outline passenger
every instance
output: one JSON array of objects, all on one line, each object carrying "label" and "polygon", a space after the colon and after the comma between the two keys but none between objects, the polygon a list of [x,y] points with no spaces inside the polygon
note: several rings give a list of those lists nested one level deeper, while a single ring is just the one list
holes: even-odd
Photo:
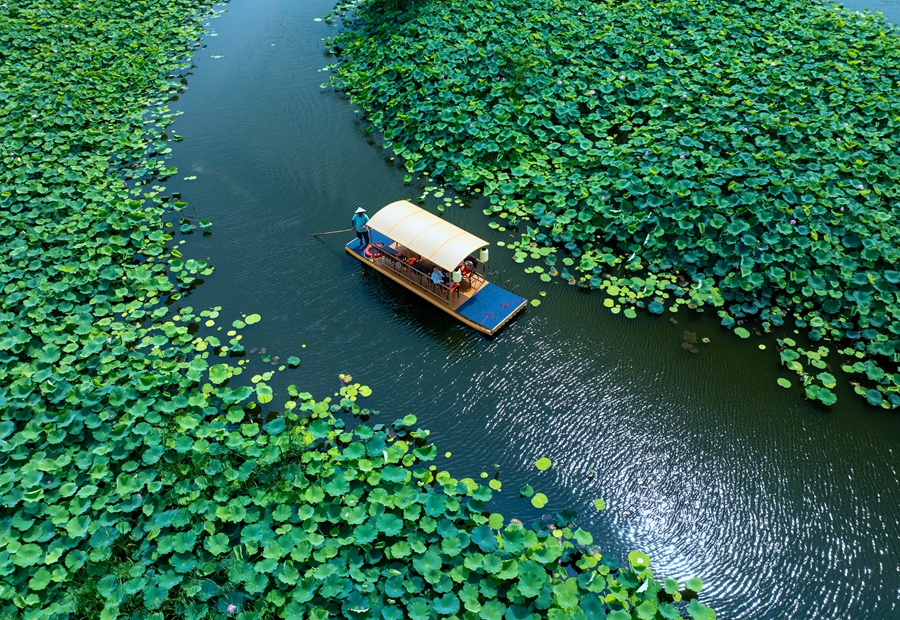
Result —
[{"label": "passenger", "polygon": [[443,274],[439,268],[435,266],[432,271],[431,278],[436,287],[439,287],[443,285]]}]

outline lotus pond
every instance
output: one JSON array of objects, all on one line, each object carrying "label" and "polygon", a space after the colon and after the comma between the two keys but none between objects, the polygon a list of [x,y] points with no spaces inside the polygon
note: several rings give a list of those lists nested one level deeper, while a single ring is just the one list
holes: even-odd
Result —
[{"label": "lotus pond", "polygon": [[[41,100],[55,126],[40,127],[47,152],[29,150],[35,101],[19,93],[3,100],[18,122],[4,126],[3,214],[4,270],[2,473],[0,526],[3,614],[33,617],[64,615],[75,603],[90,617],[258,617],[280,608],[285,614],[395,617],[404,605],[412,617],[448,616],[465,609],[481,617],[523,617],[530,604],[554,617],[580,600],[586,616],[597,614],[594,573],[627,599],[647,576],[648,551],[659,583],[636,595],[636,617],[672,614],[668,605],[640,603],[643,597],[663,601],[677,587],[703,588],[703,601],[728,617],[832,618],[853,611],[868,618],[891,618],[900,592],[891,546],[897,535],[896,420],[877,409],[855,408],[847,397],[826,413],[771,384],[772,362],[751,342],[731,338],[712,320],[683,308],[667,320],[602,314],[596,297],[557,282],[543,282],[495,252],[492,278],[542,302],[492,342],[472,334],[344,259],[340,244],[311,240],[307,233],[346,227],[348,207],[381,205],[406,192],[493,242],[518,241],[483,221],[484,203],[460,199],[423,178],[404,186],[405,173],[368,140],[353,106],[320,85],[329,2],[237,1],[215,25],[188,76],[179,70],[200,30],[195,4],[129,5],[142,13],[122,17],[118,6],[102,5],[111,19],[90,32],[111,44],[141,40],[159,65],[109,53],[122,84]],[[46,3],[40,10],[9,3],[51,37],[34,57],[62,89],[71,68],[50,61],[67,39],[102,50],[67,31],[78,13]],[[85,166],[101,147],[71,152],[55,138],[67,126],[54,115],[82,109],[102,117],[89,141],[132,157],[132,184],[124,187],[108,160]],[[145,117],[126,112],[163,102],[151,95],[166,92],[181,115],[160,140],[142,140]],[[574,560],[587,577],[548,586],[552,568]],[[358,427],[344,412],[361,406],[383,410]],[[801,333],[785,330],[797,350],[818,351]],[[61,167],[91,183],[55,179]],[[709,611],[692,600],[685,611],[706,618]],[[261,419],[260,409],[286,412],[284,419]],[[174,168],[179,172],[162,183],[152,178]],[[121,96],[126,85],[136,89],[136,102]],[[513,577],[510,557],[523,544]],[[592,544],[606,555],[593,566]],[[415,519],[422,529],[394,531]],[[175,119],[159,109],[160,127]],[[170,306],[155,300],[181,294]]]}]

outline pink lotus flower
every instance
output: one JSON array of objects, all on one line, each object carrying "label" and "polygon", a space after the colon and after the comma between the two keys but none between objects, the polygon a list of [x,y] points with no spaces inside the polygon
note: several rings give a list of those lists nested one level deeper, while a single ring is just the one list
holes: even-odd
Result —
[{"label": "pink lotus flower", "polygon": [[792,219],[791,221],[790,219],[790,224],[792,225],[796,225],[796,220]]},{"label": "pink lotus flower", "polygon": [[233,614],[237,609],[237,607],[233,604],[229,604],[226,609],[229,614]]}]

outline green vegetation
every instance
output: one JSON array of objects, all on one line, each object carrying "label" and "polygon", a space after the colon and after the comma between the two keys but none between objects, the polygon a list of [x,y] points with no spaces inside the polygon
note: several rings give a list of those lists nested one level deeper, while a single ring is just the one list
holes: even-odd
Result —
[{"label": "green vegetation", "polygon": [[[606,307],[633,319],[635,305],[653,313],[714,306],[728,329],[745,320],[768,331],[792,320],[815,341],[837,341],[868,369],[857,391],[886,407],[900,407],[900,374],[895,372],[900,342],[900,255],[897,199],[900,194],[900,40],[881,17],[799,0],[716,2],[709,0],[631,1],[544,0],[471,3],[460,0],[421,1],[401,11],[374,0],[356,5],[331,47],[339,58],[333,82],[351,95],[410,171],[438,175],[458,189],[488,195],[493,227],[517,233],[510,246],[518,263],[533,260],[531,271],[607,292]],[[821,388],[825,403],[833,396],[819,377],[800,371],[801,384]]]},{"label": "green vegetation", "polygon": [[[210,4],[188,0],[78,3],[56,0],[38,4],[8,0],[0,11],[0,39],[5,51],[0,98],[3,169],[0,173],[0,289],[0,618],[118,618],[370,618],[375,619],[678,618],[679,584],[656,581],[645,555],[625,566],[598,554],[590,534],[572,525],[574,513],[557,514],[555,524],[528,529],[485,511],[493,490],[426,465],[438,452],[409,414],[391,427],[359,425],[349,431],[335,413],[366,413],[356,402],[372,390],[342,375],[338,402],[318,401],[292,386],[280,411],[267,409],[276,400],[268,381],[286,365],[252,376],[250,385],[235,386],[246,365],[241,332],[262,320],[256,313],[232,322],[224,344],[215,326],[221,308],[196,312],[178,300],[213,268],[179,253],[164,215],[185,205],[162,196],[157,180],[177,171],[165,166],[168,97],[183,86],[178,72],[187,68]],[[692,599],[684,608],[696,619],[715,618],[712,611]],[[263,352],[259,361],[278,366],[279,359]],[[182,218],[181,232],[189,235],[194,226]]]}]

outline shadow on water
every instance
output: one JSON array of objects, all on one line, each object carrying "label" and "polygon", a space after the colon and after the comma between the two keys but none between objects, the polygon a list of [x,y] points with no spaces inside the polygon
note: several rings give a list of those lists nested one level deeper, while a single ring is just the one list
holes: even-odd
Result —
[{"label": "shadow on water", "polygon": [[[276,369],[250,350],[264,348],[274,357],[300,356],[300,368],[277,374],[270,384],[279,391],[291,383],[322,398],[339,390],[338,373],[347,373],[375,390],[365,406],[383,411],[381,423],[414,412],[443,455],[436,464],[460,477],[498,474],[503,486],[492,507],[527,523],[542,516],[517,490],[528,483],[551,499],[544,512],[573,508],[605,552],[623,558],[632,548],[648,551],[658,574],[682,579],[697,573],[708,584],[702,598],[725,618],[844,618],[897,618],[900,589],[896,544],[900,534],[900,485],[896,448],[900,442],[900,421],[895,414],[865,407],[846,384],[835,389],[840,401],[830,411],[814,407],[802,399],[802,388],[781,389],[774,336],[741,340],[721,328],[713,317],[683,309],[659,318],[642,313],[631,320],[602,308],[602,296],[523,273],[507,251],[493,247],[490,279],[531,300],[548,293],[493,340],[465,327],[345,254],[341,235],[313,239],[310,233],[345,228],[357,205],[373,210],[396,199],[417,200],[428,179],[403,184],[404,174],[373,141],[351,103],[327,87],[322,39],[335,33],[335,27],[312,19],[332,10],[330,0],[232,0],[224,17],[210,22],[218,33],[195,57],[196,68],[176,106],[184,112],[171,129],[185,139],[172,147],[179,172],[167,185],[189,203],[184,218],[212,220],[211,236],[193,234],[182,249],[186,256],[210,261],[217,269],[181,303],[199,309],[218,305],[223,326],[245,313],[261,313],[263,321],[242,330],[249,361],[245,376]],[[514,237],[489,228],[477,196],[468,207],[448,206],[445,218],[494,244]],[[547,472],[536,471],[533,461],[546,455],[554,464]],[[686,331],[694,334],[696,354],[682,347]],[[604,513],[592,507],[598,497],[608,501]],[[440,200],[430,196],[423,204],[434,211]]]}]

